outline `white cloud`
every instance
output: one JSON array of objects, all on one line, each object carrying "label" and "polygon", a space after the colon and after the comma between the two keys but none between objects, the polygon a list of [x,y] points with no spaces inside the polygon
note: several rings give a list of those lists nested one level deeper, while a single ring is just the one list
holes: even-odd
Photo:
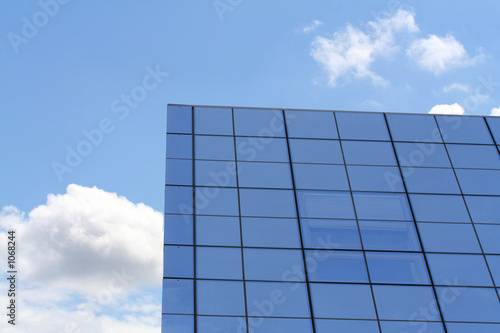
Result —
[{"label": "white cloud", "polygon": [[500,107],[496,108],[492,108],[490,115],[493,116],[500,116]]},{"label": "white cloud", "polygon": [[451,35],[447,35],[444,37],[440,37],[435,35],[431,35],[427,38],[423,38],[413,41],[410,47],[407,51],[407,55],[421,68],[437,75],[455,68],[462,67],[467,67],[472,65],[481,60],[484,56],[480,54],[472,58],[468,54],[464,46]]},{"label": "white cloud", "polygon": [[320,26],[324,24],[322,22],[318,20],[314,20],[308,25],[304,27],[303,26],[302,32],[306,34],[307,34],[315,30]]},{"label": "white cloud", "polygon": [[471,86],[459,83],[454,83],[447,86],[443,87],[443,91],[444,93],[448,93],[454,91],[469,92]]},{"label": "white cloud", "polygon": [[415,32],[419,30],[415,23],[414,14],[408,11],[399,9],[392,17],[382,18],[378,18],[374,21],[368,22],[366,26],[366,32],[349,24],[342,32],[337,32],[330,38],[320,36],[316,36],[312,43],[312,49],[310,54],[317,62],[321,64],[328,73],[329,81],[330,86],[336,86],[341,77],[370,78],[375,85],[388,85],[387,81],[372,71],[370,67],[377,56],[383,55],[387,55],[397,50],[394,38],[394,33],[398,31],[409,32]]},{"label": "white cloud", "polygon": [[448,104],[437,105],[433,107],[432,108],[429,112],[429,114],[438,114],[459,115],[463,115],[465,112],[464,108],[457,103],[455,103],[450,105]]}]

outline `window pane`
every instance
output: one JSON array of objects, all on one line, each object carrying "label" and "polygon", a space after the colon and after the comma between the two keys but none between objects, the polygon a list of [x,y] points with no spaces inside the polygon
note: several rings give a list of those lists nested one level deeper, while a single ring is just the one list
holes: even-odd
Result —
[{"label": "window pane", "polygon": [[371,279],[372,283],[390,283],[413,284],[430,284],[430,283],[425,262],[422,254],[418,253],[403,253],[369,252],[366,255]]},{"label": "window pane", "polygon": [[195,129],[195,133],[198,134],[231,135],[233,135],[232,108],[201,107],[194,107],[195,123],[194,121]]},{"label": "window pane", "polygon": [[300,217],[319,218],[354,218],[354,214],[350,192],[332,191],[297,191],[297,197],[299,208]]},{"label": "window pane", "polygon": [[243,238],[243,242],[244,246],[253,247],[273,247],[296,248],[301,248],[297,219],[261,218],[242,218]]},{"label": "window pane", "polygon": [[309,280],[315,282],[355,282],[368,283],[368,276],[366,270],[366,266],[363,254],[361,251],[342,251],[320,250],[313,251],[305,251],[308,268]]},{"label": "window pane", "polygon": [[165,213],[178,214],[193,214],[193,188],[191,187],[170,186],[166,186],[165,191]]},{"label": "window pane", "polygon": [[462,196],[456,195],[433,195],[411,194],[410,199],[416,221],[423,222],[427,221],[430,222],[471,222]]},{"label": "window pane", "polygon": [[473,222],[478,223],[489,223],[500,224],[500,197],[474,196],[465,196],[465,200],[469,209]]},{"label": "window pane", "polygon": [[491,333],[498,333],[500,329],[500,324],[493,324],[471,323],[446,323],[446,328],[447,326],[448,333],[468,333],[472,332]]},{"label": "window pane", "polygon": [[360,320],[344,320],[322,319],[315,319],[316,333],[330,333],[334,332],[339,333],[349,333],[353,332],[374,333],[380,333],[378,326],[377,321]]},{"label": "window pane", "polygon": [[498,255],[488,255],[486,257],[488,265],[494,280],[494,282],[497,287],[500,286],[500,256]]},{"label": "window pane", "polygon": [[492,134],[493,134],[493,138],[495,139],[497,145],[500,144],[500,118],[496,117],[486,117],[487,122]]},{"label": "window pane", "polygon": [[492,144],[493,142],[486,125],[484,118],[480,117],[469,117],[447,116],[442,115],[435,117],[439,125],[444,141],[448,143],[475,143]]},{"label": "window pane", "polygon": [[192,185],[192,180],[193,176],[192,171],[192,160],[166,159],[166,184],[173,185]]},{"label": "window pane", "polygon": [[249,326],[252,333],[267,333],[271,332],[276,333],[312,333],[312,323],[310,319],[286,318],[249,318]]},{"label": "window pane", "polygon": [[195,135],[195,159],[222,160],[235,160],[234,137],[214,136],[207,136]]},{"label": "window pane", "polygon": [[238,160],[252,162],[250,161],[277,162],[288,162],[289,160],[286,139],[276,138],[256,138],[236,137],[237,156]]},{"label": "window pane", "polygon": [[168,134],[167,137],[167,144],[166,142],[167,150],[167,155],[166,153],[167,158],[177,158],[192,159],[192,148],[193,150],[192,141],[192,135],[188,135]]},{"label": "window pane", "polygon": [[255,316],[291,317],[310,317],[310,309],[308,300],[307,291],[305,283],[269,282],[246,282],[248,316]]},{"label": "window pane", "polygon": [[500,235],[500,225],[476,225],[476,230],[481,244],[485,253],[500,254],[500,241],[499,243]]},{"label": "window pane", "polygon": [[333,112],[313,111],[297,111],[287,110],[285,113],[287,123],[288,137],[307,138],[314,138],[337,139],[338,137]]},{"label": "window pane", "polygon": [[434,283],[437,285],[449,285],[482,286],[493,286],[491,278],[483,256],[481,255],[459,254],[428,254],[427,257]]},{"label": "window pane", "polygon": [[419,115],[397,114],[386,114],[393,140],[396,141],[437,142],[442,142],[442,140],[434,118],[432,115]]},{"label": "window pane", "polygon": [[201,161],[197,160],[195,163],[195,177],[196,185],[201,186],[235,187],[236,187],[236,163],[232,161]]},{"label": "window pane", "polygon": [[314,189],[337,190],[349,190],[349,187],[346,175],[345,167],[342,165],[331,165],[309,164],[300,164],[294,163],[293,168],[295,180],[295,185],[297,189]]},{"label": "window pane", "polygon": [[356,112],[337,112],[335,113],[338,125],[340,136],[342,139],[365,140],[390,140],[384,116],[384,114]]},{"label": "window pane", "polygon": [[395,167],[367,166],[348,166],[348,172],[352,190],[357,191],[381,191],[404,192],[404,188],[400,173],[399,168]]},{"label": "window pane", "polygon": [[198,214],[207,215],[230,215],[235,216],[239,215],[238,206],[238,197],[237,190],[230,188],[208,187],[198,187],[196,190],[196,210]]},{"label": "window pane", "polygon": [[241,248],[235,248],[205,247],[197,247],[197,278],[218,279],[242,279],[242,265]]},{"label": "window pane", "polygon": [[432,223],[419,223],[418,227],[425,251],[430,252],[446,252],[469,253],[482,253],[473,227],[471,224]]},{"label": "window pane", "polygon": [[278,190],[244,189],[240,189],[241,211],[242,216],[284,217],[296,217],[295,201],[293,191],[291,190]]},{"label": "window pane", "polygon": [[402,172],[408,191],[408,192],[421,193],[441,193],[460,194],[460,189],[458,186],[455,175],[452,169],[430,168],[402,168]]},{"label": "window pane", "polygon": [[194,333],[194,316],[188,315],[162,315],[162,332],[168,332],[189,333]]},{"label": "window pane", "polygon": [[395,157],[393,148],[391,143],[387,142],[356,141],[342,141],[342,146],[346,162],[346,164],[378,165],[398,165]]},{"label": "window pane", "polygon": [[388,222],[366,221],[360,221],[359,224],[363,241],[364,249],[369,250],[382,250],[405,251],[420,251],[420,246],[416,230],[413,222]]},{"label": "window pane", "polygon": [[189,215],[165,215],[164,244],[176,244],[193,245],[193,217]]},{"label": "window pane", "polygon": [[198,314],[211,315],[234,315],[238,316],[245,315],[244,295],[243,282],[239,281],[223,281],[197,280],[197,300]]},{"label": "window pane", "polygon": [[239,183],[239,187],[275,188],[292,188],[290,167],[289,163],[274,163],[240,162],[238,171]]},{"label": "window pane", "polygon": [[466,194],[493,195],[500,195],[500,170],[468,170],[458,169],[456,171],[457,177],[461,186],[463,193]]},{"label": "window pane", "polygon": [[163,294],[162,301],[163,299],[162,313],[192,314],[194,313],[193,299],[194,295],[193,286],[193,280],[189,279],[163,279]]},{"label": "window pane", "polygon": [[300,219],[304,247],[309,248],[338,249],[361,249],[358,230],[355,220],[337,220],[315,219]]},{"label": "window pane", "polygon": [[284,137],[285,135],[283,120],[283,115],[281,110],[261,109],[234,109],[235,134],[239,136],[249,136],[272,137]]},{"label": "window pane", "polygon": [[393,220],[412,221],[412,217],[406,197],[406,195],[397,193],[359,193],[353,193],[358,219],[377,220]]},{"label": "window pane", "polygon": [[292,162],[297,163],[314,163],[337,164],[344,164],[339,142],[336,140],[318,140],[296,139],[289,139]]},{"label": "window pane", "polygon": [[500,322],[500,303],[494,288],[484,288],[462,287],[457,290],[447,287],[438,287],[436,290],[439,300],[446,305],[441,307],[445,321],[482,322]]},{"label": "window pane", "polygon": [[245,278],[249,280],[300,281],[305,281],[303,274],[295,274],[294,268],[303,273],[303,261],[302,252],[298,250],[258,249],[250,249],[246,248],[244,252]]},{"label": "window pane", "polygon": [[394,321],[381,321],[382,333],[423,333],[421,332],[430,333],[445,333],[441,322],[422,322]]},{"label": "window pane", "polygon": [[395,146],[400,165],[402,166],[421,167],[451,167],[451,165],[445,148],[443,144],[427,143],[418,142],[416,143],[396,142]]},{"label": "window pane", "polygon": [[373,290],[380,320],[381,319],[386,319],[407,320],[415,317],[415,314],[418,314],[421,309],[428,309],[429,317],[433,316],[432,320],[439,320],[439,315],[433,315],[439,313],[439,311],[436,307],[436,303],[432,287],[422,286],[401,286],[379,285],[374,285]]},{"label": "window pane", "polygon": [[376,317],[370,286],[366,285],[340,284],[323,284],[311,283],[310,285],[314,316],[322,318],[339,318],[362,319],[375,319]]},{"label": "window pane", "polygon": [[[247,332],[246,327],[246,322],[245,317],[224,317],[202,316],[198,316],[198,320],[197,325],[198,333],[207,333],[234,332],[243,333]],[[176,331],[171,331],[176,333]]]},{"label": "window pane", "polygon": [[196,216],[196,239],[197,245],[233,246],[240,246],[240,225],[238,217],[208,216]]},{"label": "window pane", "polygon": [[192,133],[192,110],[191,106],[187,106],[169,105],[167,109],[167,133],[185,133],[189,134]]},{"label": "window pane", "polygon": [[455,168],[470,168],[493,169],[500,169],[500,156],[495,146],[477,145],[468,145],[448,144],[447,147],[452,163]]},{"label": "window pane", "polygon": [[194,277],[193,256],[193,246],[164,246],[164,277],[192,278]]}]

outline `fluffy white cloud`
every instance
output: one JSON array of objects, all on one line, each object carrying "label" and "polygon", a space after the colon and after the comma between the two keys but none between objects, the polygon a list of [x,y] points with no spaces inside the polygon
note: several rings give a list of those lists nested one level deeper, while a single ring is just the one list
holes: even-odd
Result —
[{"label": "fluffy white cloud", "polygon": [[367,23],[364,31],[349,24],[342,32],[337,32],[330,38],[319,36],[315,37],[311,45],[312,49],[310,54],[316,61],[322,65],[327,72],[329,79],[328,81],[331,86],[336,86],[341,77],[370,78],[375,85],[388,85],[387,81],[372,71],[370,67],[377,56],[390,54],[396,50],[394,33],[398,31],[409,32],[417,32],[418,28],[415,22],[413,13],[400,9],[393,16],[384,18],[378,18]]},{"label": "fluffy white cloud", "polygon": [[460,105],[457,103],[455,103],[450,105],[448,104],[437,105],[433,107],[432,108],[429,112],[431,114],[438,114],[459,115],[463,115],[465,112],[464,108]]},{"label": "fluffy white cloud", "polygon": [[443,91],[444,93],[448,93],[454,91],[469,92],[471,86],[459,83],[454,83],[447,86],[443,87]]},{"label": "fluffy white cloud", "polygon": [[464,46],[451,35],[448,35],[441,37],[435,35],[431,35],[427,38],[423,38],[413,41],[410,47],[407,51],[407,55],[421,68],[437,75],[455,68],[471,66],[483,58],[482,53],[472,58],[468,54]]},{"label": "fluffy white cloud", "polygon": [[310,24],[304,27],[303,26],[302,32],[306,34],[307,34],[315,30],[320,26],[324,24],[321,21],[317,20],[313,20]]},{"label": "fluffy white cloud", "polygon": [[492,108],[490,115],[493,116],[500,116],[500,107],[496,108]]}]

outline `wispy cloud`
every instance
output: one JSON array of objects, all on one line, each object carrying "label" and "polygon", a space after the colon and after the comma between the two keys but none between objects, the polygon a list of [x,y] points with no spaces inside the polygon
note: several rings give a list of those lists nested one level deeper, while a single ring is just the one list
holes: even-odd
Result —
[{"label": "wispy cloud", "polygon": [[435,105],[429,112],[429,114],[439,114],[458,115],[463,115],[465,112],[464,108],[460,105],[457,103],[455,103],[450,105],[448,104]]},{"label": "wispy cloud", "polygon": [[496,107],[498,108],[492,108],[490,115],[491,116],[500,116],[500,107]]},{"label": "wispy cloud", "polygon": [[454,83],[444,87],[443,88],[442,92],[447,93],[455,91],[465,92],[465,93],[469,92],[470,86],[468,85],[463,84],[459,83]]},{"label": "wispy cloud", "polygon": [[310,24],[307,25],[302,28],[302,32],[306,34],[310,33],[315,30],[323,24],[321,21],[317,20],[313,20]]}]

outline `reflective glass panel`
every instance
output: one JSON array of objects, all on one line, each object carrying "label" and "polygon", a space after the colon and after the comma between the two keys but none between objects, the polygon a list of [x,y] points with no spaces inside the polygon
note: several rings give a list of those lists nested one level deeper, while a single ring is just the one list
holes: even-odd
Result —
[{"label": "reflective glass panel", "polygon": [[195,132],[197,134],[228,135],[233,135],[233,131],[232,108],[200,107],[194,107],[194,111],[195,121],[194,120]]},{"label": "reflective glass panel", "polygon": [[196,259],[197,267],[197,278],[218,279],[242,279],[242,264],[241,249],[237,248],[206,247],[205,247],[197,247],[197,261]]},{"label": "reflective glass panel", "polygon": [[300,217],[313,218],[354,218],[354,214],[350,192],[334,191],[297,191],[297,197],[299,208]]},{"label": "reflective glass panel", "polygon": [[418,142],[414,143],[400,142],[396,142],[395,147],[399,161],[401,166],[416,167],[451,167],[451,166],[447,152],[443,144],[428,143]]},{"label": "reflective glass panel", "polygon": [[166,159],[166,184],[173,185],[192,185],[192,180],[193,176],[192,169],[192,160],[170,159]]},{"label": "reflective glass panel", "polygon": [[244,293],[243,282],[239,281],[224,281],[202,280],[197,280],[197,308],[198,314],[213,315],[233,315],[240,316],[245,315]]},{"label": "reflective glass panel", "polygon": [[237,189],[230,188],[208,187],[198,187],[195,192],[196,194],[196,210],[198,214],[205,215],[229,215],[236,216],[239,214],[238,207],[238,196]]},{"label": "reflective glass panel", "polygon": [[316,333],[332,333],[330,332],[343,333],[360,332],[367,333],[380,333],[377,322],[372,320],[345,320],[323,319],[315,319]]},{"label": "reflective glass panel", "polygon": [[465,194],[492,195],[500,195],[500,170],[471,170],[457,169],[456,173],[463,192]]},{"label": "reflective glass panel", "polygon": [[500,197],[486,196],[465,196],[465,200],[472,218],[473,222],[478,223],[489,223],[500,224]]},{"label": "reflective glass panel", "polygon": [[367,252],[366,257],[372,283],[390,283],[413,284],[430,284],[430,280],[428,276],[426,265],[422,254],[418,253],[401,253],[379,252]]},{"label": "reflective glass panel", "polygon": [[176,244],[193,245],[193,217],[189,215],[165,215],[164,244]]},{"label": "reflective glass panel", "polygon": [[485,117],[486,120],[497,145],[500,144],[500,118],[496,117]]},{"label": "reflective glass panel", "polygon": [[435,120],[432,115],[419,115],[397,114],[386,114],[387,119],[392,137],[394,141],[437,142],[442,142],[441,136]]},{"label": "reflective glass panel", "polygon": [[194,316],[188,315],[162,315],[162,328],[161,328],[163,332],[168,332],[189,333],[194,333]]},{"label": "reflective glass panel", "polygon": [[250,162],[254,161],[273,162],[288,162],[289,160],[286,139],[276,138],[267,138],[261,137],[257,138],[253,137],[237,137],[236,140],[237,157],[239,161],[246,161]]},{"label": "reflective glass panel", "polygon": [[194,299],[193,280],[189,279],[163,279],[163,294],[162,301],[163,299],[162,313],[185,314],[193,314],[194,310],[193,299]]},{"label": "reflective glass panel", "polygon": [[344,164],[339,142],[336,140],[322,140],[300,139],[289,139],[292,163],[313,163],[336,164]]},{"label": "reflective glass panel", "polygon": [[166,186],[165,191],[165,213],[176,214],[193,214],[193,187],[170,186]]},{"label": "reflective glass panel", "polygon": [[435,195],[411,194],[410,197],[411,204],[415,215],[415,219],[420,222],[471,222],[462,196],[456,195]]},{"label": "reflective glass panel", "polygon": [[236,180],[236,163],[232,161],[204,161],[197,160],[195,163],[195,179],[196,185],[201,186],[235,187],[237,183]]},{"label": "reflective glass panel", "polygon": [[287,110],[285,113],[287,124],[288,136],[291,138],[313,138],[336,139],[338,138],[334,115],[333,112],[313,111],[301,111]]},{"label": "reflective glass panel", "polygon": [[240,246],[240,225],[238,217],[214,216],[196,216],[196,239],[197,245],[231,246]]},{"label": "reflective glass panel", "polygon": [[239,136],[249,136],[272,137],[284,137],[285,135],[283,119],[283,114],[281,110],[261,109],[234,109],[235,134]]},{"label": "reflective glass panel", "polygon": [[239,186],[242,187],[271,188],[292,188],[291,174],[289,163],[276,163],[240,162],[238,167]]},{"label": "reflective glass panel", "polygon": [[447,326],[448,333],[468,333],[472,332],[491,333],[498,333],[500,330],[500,324],[494,324],[472,323],[446,323],[446,328]]},{"label": "reflective glass panel", "polygon": [[481,145],[470,145],[448,144],[447,147],[452,163],[455,168],[470,168],[493,169],[500,169],[500,156],[495,146]]},{"label": "reflective glass panel", "polygon": [[407,188],[408,192],[419,193],[435,193],[456,194],[460,194],[460,189],[458,186],[455,175],[452,169],[432,168],[402,168],[402,172]]},{"label": "reflective glass panel", "polygon": [[412,217],[405,194],[393,193],[368,193],[354,192],[353,195],[356,208],[357,216],[360,219],[375,220],[394,220],[411,221]]},{"label": "reflective glass panel", "polygon": [[428,254],[427,257],[434,283],[437,285],[448,285],[452,284],[456,285],[475,286],[493,286],[493,285],[484,257],[481,255],[465,254]]},{"label": "reflective glass panel", "polygon": [[235,160],[234,137],[218,136],[211,136],[195,135],[195,159],[220,160]]},{"label": "reflective glass panel", "polygon": [[250,280],[298,281],[305,281],[303,274],[295,274],[292,270],[295,266],[298,271],[303,271],[303,261],[302,252],[298,250],[266,249],[251,249],[245,248],[244,253],[245,279]]},{"label": "reflective glass panel", "polygon": [[194,277],[193,256],[193,246],[164,246],[164,277],[192,278]]},{"label": "reflective glass panel", "polygon": [[365,221],[360,221],[359,224],[364,247],[367,250],[382,250],[405,251],[420,251],[420,246],[417,233],[413,222],[399,222]]},{"label": "reflective glass panel", "polygon": [[217,333],[226,332],[230,333],[234,332],[243,333],[247,332],[246,327],[246,321],[245,317],[230,317],[202,316],[198,316],[197,329],[199,333]]},{"label": "reflective glass panel", "polygon": [[480,117],[465,117],[453,116],[439,115],[435,117],[437,121],[444,140],[447,143],[473,143],[492,144],[493,141],[486,125],[484,118]]},{"label": "reflective glass panel", "polygon": [[485,253],[500,254],[500,225],[476,225],[476,230],[481,244]]},{"label": "reflective glass panel", "polygon": [[273,247],[296,248],[301,248],[297,219],[261,218],[242,218],[243,240],[243,245],[250,247]]},{"label": "reflective glass panel", "polygon": [[393,148],[391,143],[387,142],[357,141],[342,141],[342,146],[345,158],[346,164],[376,165],[392,165],[396,166],[397,162],[395,157]]},{"label": "reflective glass panel", "polygon": [[295,201],[293,191],[291,190],[276,190],[272,189],[268,190],[256,189],[240,189],[241,213],[242,216],[283,217],[296,217]]},{"label": "reflective glass panel", "polygon": [[321,250],[311,250],[305,252],[308,267],[309,281],[316,282],[355,282],[368,283],[368,276],[366,270],[366,266],[363,254],[361,251],[343,251]]},{"label": "reflective glass panel", "polygon": [[399,168],[395,167],[371,166],[347,166],[349,177],[352,190],[357,191],[381,191],[404,192],[404,188],[400,173]]},{"label": "reflective glass panel", "polygon": [[471,224],[434,223],[418,223],[418,226],[420,234],[425,251],[432,252],[445,252],[468,253],[482,253],[473,227]]},{"label": "reflective glass panel", "polygon": [[381,319],[385,319],[389,320],[393,319],[398,320],[407,320],[411,318],[415,318],[415,314],[418,314],[420,309],[428,309],[430,313],[429,317],[433,317],[434,320],[439,320],[439,316],[432,315],[439,312],[436,308],[436,303],[432,287],[422,286],[402,286],[380,285],[374,285],[373,290],[380,320]]},{"label": "reflective glass panel", "polygon": [[438,322],[419,322],[397,321],[382,321],[381,324],[382,329],[382,333],[423,333],[421,332],[430,333],[445,333],[442,323]]},{"label": "reflective glass panel", "polygon": [[166,154],[167,158],[177,158],[192,159],[192,148],[193,150],[192,141],[192,135],[167,134],[167,141],[166,145],[167,149],[167,153]]},{"label": "reflective glass panel", "polygon": [[339,220],[317,219],[300,219],[304,247],[308,248],[331,249],[361,249],[361,247],[358,230],[355,220]]},{"label": "reflective glass panel", "polygon": [[192,110],[191,106],[187,106],[169,105],[167,109],[167,133],[185,133],[189,134],[192,133]]},{"label": "reflective glass panel", "polygon": [[337,112],[335,113],[338,125],[340,136],[342,139],[363,140],[383,140],[385,141],[390,140],[385,119],[383,114],[374,113],[352,112]]},{"label": "reflective glass panel", "polygon": [[310,319],[289,318],[249,318],[249,325],[253,333],[267,333],[271,332],[276,333],[312,333],[312,323]]},{"label": "reflective glass panel", "polygon": [[489,268],[495,284],[498,288],[500,285],[500,255],[488,255],[486,257]]},{"label": "reflective glass panel", "polygon": [[293,168],[295,180],[295,185],[297,189],[313,189],[336,190],[349,190],[349,186],[346,175],[345,167],[342,165],[332,165],[310,164],[300,164],[294,163]]}]

